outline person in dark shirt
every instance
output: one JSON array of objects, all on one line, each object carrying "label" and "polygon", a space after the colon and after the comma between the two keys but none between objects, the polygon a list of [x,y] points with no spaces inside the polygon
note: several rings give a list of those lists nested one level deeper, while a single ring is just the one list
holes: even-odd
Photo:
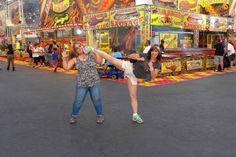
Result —
[{"label": "person in dark shirt", "polygon": [[164,42],[163,38],[161,41],[161,44],[159,46],[161,53],[165,53]]},{"label": "person in dark shirt", "polygon": [[7,58],[8,63],[7,70],[11,69],[10,68],[10,64],[12,64],[12,70],[15,71],[14,60],[14,52],[12,44],[10,44],[8,45]]},{"label": "person in dark shirt", "polygon": [[215,71],[219,71],[218,67],[220,64],[220,68],[222,72],[224,68],[223,59],[225,53],[224,49],[225,47],[223,41],[222,43],[220,39],[219,38],[215,46],[214,62],[215,66]]}]

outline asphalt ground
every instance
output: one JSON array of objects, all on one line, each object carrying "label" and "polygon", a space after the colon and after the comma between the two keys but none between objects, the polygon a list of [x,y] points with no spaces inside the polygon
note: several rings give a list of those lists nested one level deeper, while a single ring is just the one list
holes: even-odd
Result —
[{"label": "asphalt ground", "polygon": [[116,157],[236,157],[236,105],[235,101],[236,91],[236,73],[232,73],[212,76],[196,80],[183,82],[170,85],[151,87],[138,87],[139,109],[145,123],[139,126],[131,121],[131,108],[129,102],[128,90],[125,84],[108,81],[102,81],[102,90],[105,118],[105,122],[102,126],[95,123],[96,117],[94,108],[88,95],[81,111],[76,125],[70,125],[68,121],[74,96],[75,88],[75,76],[29,68],[30,67],[16,66],[16,72],[6,70],[6,63],[0,62],[3,68],[0,73],[0,157]]}]

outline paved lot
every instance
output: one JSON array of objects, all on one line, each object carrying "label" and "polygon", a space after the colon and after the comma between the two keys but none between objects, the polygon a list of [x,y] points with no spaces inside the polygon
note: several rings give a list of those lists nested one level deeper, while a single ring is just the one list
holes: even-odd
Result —
[{"label": "paved lot", "polygon": [[128,91],[126,85],[108,81],[102,81],[103,97],[105,116],[106,119],[104,125],[98,125],[94,122],[96,118],[94,109],[88,96],[79,116],[79,123],[76,125],[68,125],[68,119],[74,95],[75,76],[55,73],[48,71],[43,71],[21,66],[17,66],[15,72],[7,71],[5,63],[0,62],[4,69],[0,73],[0,157],[115,157],[223,157],[235,157],[236,155],[236,87],[236,73],[217,75],[197,80],[170,85],[154,87],[140,87],[138,93],[141,113],[145,122],[142,126],[131,123],[131,111],[129,103]]}]

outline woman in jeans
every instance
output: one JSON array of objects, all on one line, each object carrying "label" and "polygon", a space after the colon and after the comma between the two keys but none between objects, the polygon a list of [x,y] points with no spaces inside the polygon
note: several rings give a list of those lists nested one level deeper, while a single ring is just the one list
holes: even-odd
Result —
[{"label": "woman in jeans", "polygon": [[79,73],[78,72],[77,78],[76,93],[74,101],[72,108],[71,116],[69,122],[72,124],[76,123],[76,119],[80,110],[81,106],[82,106],[88,92],[89,92],[92,101],[96,111],[97,117],[96,123],[101,124],[104,122],[102,107],[101,92],[100,79],[96,68],[97,64],[101,64],[102,63],[102,59],[99,55],[93,54],[86,54],[84,51],[84,46],[79,43],[75,43],[73,46],[73,55],[70,60],[66,52],[62,52],[63,60],[63,68],[66,70],[72,69],[75,65]]},{"label": "woman in jeans", "polygon": [[8,63],[7,70],[11,69],[10,68],[10,64],[12,64],[12,70],[15,71],[14,60],[14,52],[12,44],[10,44],[8,45],[7,58]]}]

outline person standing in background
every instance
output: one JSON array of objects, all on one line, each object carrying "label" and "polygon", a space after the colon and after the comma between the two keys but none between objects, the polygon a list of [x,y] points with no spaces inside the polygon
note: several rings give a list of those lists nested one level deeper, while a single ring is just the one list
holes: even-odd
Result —
[{"label": "person standing in background", "polygon": [[216,72],[219,71],[218,67],[220,64],[220,69],[223,73],[224,69],[223,71],[224,68],[223,57],[225,53],[224,45],[223,40],[222,42],[220,38],[218,38],[218,40],[215,46],[214,62],[215,66],[215,70]]},{"label": "person standing in background", "polygon": [[29,41],[27,47],[26,45],[26,50],[29,55],[29,64],[32,65],[33,59],[32,55],[33,47],[32,43]]},{"label": "person standing in background", "polygon": [[45,54],[46,56],[45,51],[42,44],[40,44],[39,47],[39,58],[40,66],[45,66]]},{"label": "person standing in background", "polygon": [[33,61],[33,68],[36,66],[38,66],[39,60],[39,47],[38,43],[35,43],[33,49],[33,55],[32,53]]},{"label": "person standing in background", "polygon": [[234,61],[235,57],[235,50],[231,42],[228,42],[227,47],[227,56],[229,60],[230,64],[230,68],[234,67],[233,66]]},{"label": "person standing in background", "polygon": [[54,69],[54,72],[57,72],[58,64],[59,53],[57,48],[55,47],[53,48],[52,57],[52,65]]},{"label": "person standing in background", "polygon": [[144,54],[147,54],[149,51],[151,47],[151,43],[150,40],[146,40],[145,47],[145,49],[143,51]]},{"label": "person standing in background", "polygon": [[159,47],[162,54],[165,53],[164,42],[163,38],[161,41],[161,45],[160,43]]},{"label": "person standing in background", "polygon": [[11,69],[10,68],[10,64],[12,64],[12,70],[15,71],[14,58],[14,52],[12,44],[10,44],[8,45],[7,58],[8,63],[7,70]]}]

